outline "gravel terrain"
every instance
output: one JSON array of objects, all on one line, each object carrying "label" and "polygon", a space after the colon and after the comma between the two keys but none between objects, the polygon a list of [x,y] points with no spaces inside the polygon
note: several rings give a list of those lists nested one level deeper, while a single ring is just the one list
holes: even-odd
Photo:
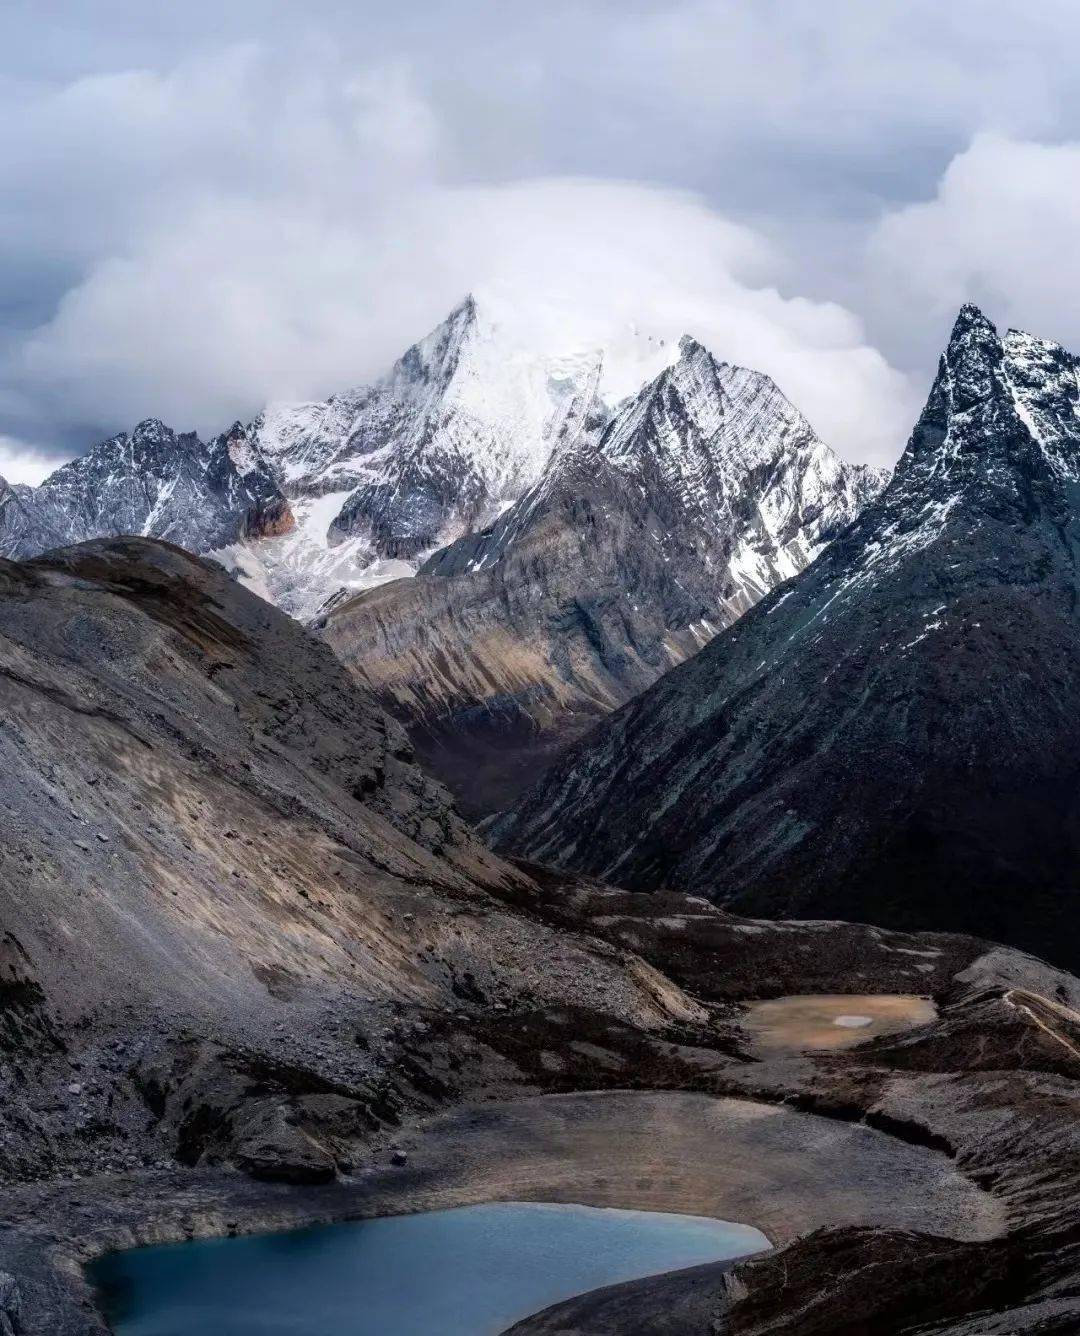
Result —
[{"label": "gravel terrain", "polygon": [[[104,1330],[79,1266],[108,1247],[511,1196],[707,1211],[763,1226],[779,1245],[767,1258],[695,1276],[622,1291],[604,1316],[538,1330],[654,1332],[676,1312],[686,1335],[873,1332],[1075,1331],[1080,1320],[1080,981],[1035,959],[967,937],[887,931],[855,923],[750,921],[678,892],[639,894],[492,855],[413,760],[406,737],[316,638],[206,563],[156,541],[105,539],[0,570],[0,1048],[0,1312],[21,1336],[91,1336]],[[934,1005],[843,1049],[757,1048],[754,1004],[813,995],[848,995],[853,1010],[904,995]]]}]

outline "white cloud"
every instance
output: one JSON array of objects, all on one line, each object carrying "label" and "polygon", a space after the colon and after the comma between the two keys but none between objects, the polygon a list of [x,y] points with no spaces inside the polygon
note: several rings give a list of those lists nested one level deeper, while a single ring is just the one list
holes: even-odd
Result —
[{"label": "white cloud", "polygon": [[10,437],[0,434],[0,477],[11,483],[38,484],[63,461],[53,455],[49,455],[34,447]]},{"label": "white cloud", "polygon": [[[851,456],[881,461],[897,454],[914,407],[908,385],[865,340],[858,318],[835,304],[782,295],[775,286],[790,274],[789,260],[748,228],[736,225],[690,193],[640,183],[582,178],[538,178],[502,185],[443,182],[438,121],[401,64],[358,72],[322,62],[308,78],[293,77],[282,94],[272,58],[246,48],[162,76],[126,75],[62,94],[45,115],[52,144],[86,146],[96,116],[107,120],[104,172],[114,219],[52,316],[22,340],[6,367],[7,393],[42,403],[71,423],[96,421],[121,427],[150,414],[209,431],[253,412],[267,399],[320,396],[376,374],[469,290],[494,293],[523,322],[556,329],[567,341],[600,343],[632,321],[669,338],[691,331],[722,357],[769,371],[828,439]],[[115,117],[138,128],[115,147]],[[198,92],[197,114],[188,114],[191,90]]]},{"label": "white cloud", "polygon": [[[979,295],[996,314],[1068,336],[1077,304],[1070,269],[1070,141],[1080,139],[1080,91],[1073,65],[1080,15],[1074,0],[953,0],[570,0],[534,6],[429,0],[391,7],[335,0],[253,0],[148,8],[131,0],[45,5],[16,0],[5,8],[0,60],[0,199],[0,429],[27,440],[74,442],[153,412],[205,427],[254,410],[265,394],[319,394],[377,370],[467,288],[506,284],[519,306],[541,305],[540,276],[590,309],[656,323],[686,319],[723,354],[766,365],[834,442],[861,456],[891,453],[907,431],[913,396],[874,350],[912,371],[921,393],[958,295]],[[1013,181],[1041,218],[1061,218],[1057,263],[1029,257]],[[859,262],[882,212],[869,267]],[[574,226],[588,238],[575,256]]]},{"label": "white cloud", "polygon": [[977,301],[998,324],[1016,326],[1080,349],[1080,143],[1047,144],[983,133],[949,163],[931,200],[894,210],[883,218],[869,242],[869,267],[880,303],[890,302],[897,327],[905,321],[910,339],[919,340],[928,326],[939,328],[965,300]]}]

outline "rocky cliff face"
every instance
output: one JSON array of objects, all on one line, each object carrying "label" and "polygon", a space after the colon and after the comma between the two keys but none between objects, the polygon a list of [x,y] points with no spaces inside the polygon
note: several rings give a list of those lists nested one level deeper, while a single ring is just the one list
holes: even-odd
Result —
[{"label": "rocky cliff face", "polygon": [[694,340],[685,339],[676,361],[619,412],[598,439],[581,411],[564,418],[551,462],[538,482],[484,531],[467,535],[430,558],[414,580],[392,583],[331,607],[321,624],[323,633],[343,660],[410,726],[421,753],[474,813],[504,804],[564,743],[699,649],[780,581],[802,569],[882,485],[879,475],[839,461],[767,376],[719,362]]},{"label": "rocky cliff face", "polygon": [[294,525],[289,507],[256,443],[239,423],[207,444],[192,433],[177,433],[157,420],[149,420],[94,447],[89,453],[56,470],[40,487],[0,485],[0,555],[11,559],[35,555],[50,548],[97,537],[124,534],[161,538],[200,553],[242,539],[287,532]]},{"label": "rocky cliff face", "polygon": [[1080,947],[1074,912],[1078,817],[1075,755],[1080,744],[1080,625],[1077,621],[1080,452],[1076,358],[1056,345],[1010,331],[1003,340],[976,308],[962,310],[924,410],[890,486],[806,572],[778,589],[699,655],[601,726],[495,826],[498,841],[541,860],[586,869],[638,887],[684,885],[718,899],[772,913],[814,912],[890,923],[973,929],[1075,963]]}]

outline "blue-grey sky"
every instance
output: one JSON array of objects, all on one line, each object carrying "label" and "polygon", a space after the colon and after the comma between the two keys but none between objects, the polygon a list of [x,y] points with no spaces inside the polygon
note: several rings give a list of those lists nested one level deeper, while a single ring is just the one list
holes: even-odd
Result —
[{"label": "blue-grey sky", "polygon": [[125,0],[6,0],[0,27],[0,469],[19,480],[148,414],[206,432],[254,414],[268,398],[320,396],[374,375],[470,289],[497,295],[549,333],[554,323],[569,342],[597,340],[630,322],[666,335],[692,331],[721,356],[767,369],[837,447],[851,458],[889,461],[901,447],[954,310],[965,298],[982,302],[992,317],[1080,346],[1080,86],[1073,73],[1080,14],[1073,0],[873,0],[547,0],[421,0],[395,5],[357,0],[192,0],[168,7]]}]

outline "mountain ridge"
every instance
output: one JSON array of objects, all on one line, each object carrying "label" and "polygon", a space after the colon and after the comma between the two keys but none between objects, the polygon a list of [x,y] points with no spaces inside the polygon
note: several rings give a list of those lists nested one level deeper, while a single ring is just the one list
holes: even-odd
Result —
[{"label": "mountain ridge", "polygon": [[424,758],[473,813],[491,811],[568,740],[696,651],[778,581],[797,572],[851,519],[881,484],[877,474],[839,461],[768,377],[719,361],[693,339],[683,339],[678,358],[615,414],[599,437],[567,430],[539,481],[483,531],[467,535],[432,556],[414,577],[336,603],[317,624],[345,663],[407,724]]},{"label": "mountain ridge", "polygon": [[558,345],[551,335],[539,342],[514,324],[513,312],[468,297],[375,381],[311,403],[270,403],[246,427],[239,423],[208,441],[149,419],[110,438],[54,472],[38,488],[0,484],[0,555],[19,560],[74,541],[132,533],[174,541],[222,562],[231,573],[302,621],[314,616],[329,598],[413,574],[432,554],[466,534],[480,532],[540,481],[557,449],[578,436],[594,444],[622,401],[678,356],[674,345],[633,332],[603,348]]},{"label": "mountain ridge", "polygon": [[153,417],[96,445],[87,453],[60,467],[37,487],[3,485],[0,495],[0,555],[10,557],[36,555],[49,548],[118,532],[158,537],[193,550],[203,550],[242,538],[286,532],[294,525],[288,501],[275,485],[256,442],[239,422],[206,443],[193,432],[178,433]]},{"label": "mountain ridge", "polygon": [[1076,616],[1080,541],[1077,358],[1026,334],[1002,340],[977,307],[961,310],[924,409],[889,486],[801,575],[779,587],[696,657],[599,725],[493,828],[496,845],[643,889],[674,883],[753,912],[842,916],[979,931],[1065,961],[1075,958],[1077,935],[1068,922],[1076,838],[1080,631]]}]

